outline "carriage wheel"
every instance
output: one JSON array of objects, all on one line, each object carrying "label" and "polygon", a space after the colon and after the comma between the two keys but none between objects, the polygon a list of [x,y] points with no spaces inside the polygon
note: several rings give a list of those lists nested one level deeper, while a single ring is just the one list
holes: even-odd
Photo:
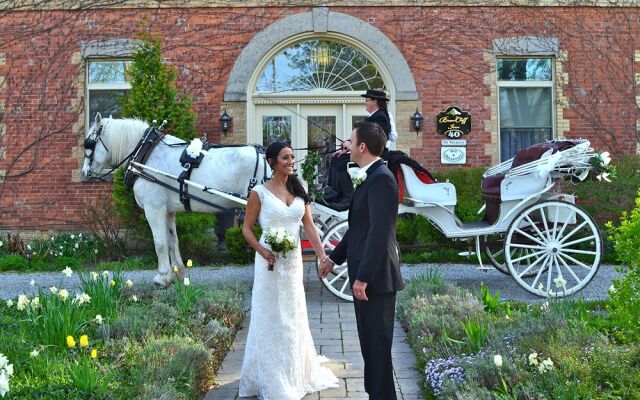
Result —
[{"label": "carriage wheel", "polygon": [[[329,291],[335,295],[347,301],[353,301],[353,297],[351,294],[347,266],[346,262],[341,265],[335,265],[331,274],[321,280],[322,282]],[[342,239],[348,228],[348,221],[342,221],[332,226],[324,236],[322,239],[322,244],[326,250],[333,250]],[[319,266],[319,260],[316,261]]]},{"label": "carriage wheel", "polygon": [[[505,262],[515,280],[528,291],[539,296],[561,297],[575,293],[587,285],[596,273],[601,260],[602,242],[599,230],[588,214],[574,204],[557,201],[549,201],[536,204],[526,209],[512,221],[505,239]],[[527,253],[518,254],[519,249]]]},{"label": "carriage wheel", "polygon": [[321,237],[328,232],[328,225],[323,221],[322,220],[319,215],[313,215],[313,221],[315,225],[318,230],[319,236]]},{"label": "carriage wheel", "polygon": [[[485,254],[496,270],[506,275],[511,276],[511,274],[505,262],[504,249],[504,234],[500,233],[501,234],[489,235],[484,236],[484,242],[483,246]],[[531,261],[530,259],[520,257],[530,254],[531,250],[527,249],[516,249],[511,255],[511,259],[521,259],[521,262],[528,265]],[[533,276],[537,273],[537,270],[533,269],[522,276],[526,278]]]}]

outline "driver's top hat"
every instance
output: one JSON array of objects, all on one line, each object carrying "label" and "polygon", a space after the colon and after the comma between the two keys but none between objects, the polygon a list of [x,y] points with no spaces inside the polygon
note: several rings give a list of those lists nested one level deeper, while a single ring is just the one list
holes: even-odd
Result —
[{"label": "driver's top hat", "polygon": [[386,93],[382,90],[376,89],[368,89],[365,94],[362,94],[361,97],[367,98],[378,99],[382,100],[389,101],[389,98],[386,97]]}]

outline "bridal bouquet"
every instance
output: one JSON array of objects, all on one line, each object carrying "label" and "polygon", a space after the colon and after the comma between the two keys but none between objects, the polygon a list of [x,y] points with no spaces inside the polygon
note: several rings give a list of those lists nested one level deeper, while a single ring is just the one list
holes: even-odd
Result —
[{"label": "bridal bouquet", "polygon": [[[265,234],[265,243],[271,246],[271,250],[275,253],[282,256],[286,258],[286,253],[290,251],[295,249],[294,237],[290,234],[282,227],[276,228],[267,227]],[[273,264],[269,264],[268,270],[273,271]]]},{"label": "bridal bouquet", "polygon": [[610,154],[606,151],[592,157],[589,161],[593,169],[593,174],[597,180],[602,181],[611,182],[611,179],[617,179],[617,172],[615,166],[610,164],[611,160]]}]

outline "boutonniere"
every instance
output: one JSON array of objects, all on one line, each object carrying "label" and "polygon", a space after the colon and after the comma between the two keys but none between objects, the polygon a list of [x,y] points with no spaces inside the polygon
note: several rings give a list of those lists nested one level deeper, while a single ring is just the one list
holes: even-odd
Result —
[{"label": "boutonniere", "polygon": [[367,173],[359,168],[351,168],[349,172],[354,188],[355,189],[365,181],[367,177]]}]

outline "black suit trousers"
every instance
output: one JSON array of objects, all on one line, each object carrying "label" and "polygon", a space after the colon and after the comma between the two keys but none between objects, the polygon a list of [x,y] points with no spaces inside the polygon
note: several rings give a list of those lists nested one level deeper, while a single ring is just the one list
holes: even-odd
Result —
[{"label": "black suit trousers", "polygon": [[358,334],[362,353],[364,360],[364,380],[365,390],[369,395],[369,400],[397,400],[393,377],[393,371],[391,351],[392,347],[395,312],[396,292],[383,294],[368,295],[368,301],[361,301],[354,298],[354,303]]}]

